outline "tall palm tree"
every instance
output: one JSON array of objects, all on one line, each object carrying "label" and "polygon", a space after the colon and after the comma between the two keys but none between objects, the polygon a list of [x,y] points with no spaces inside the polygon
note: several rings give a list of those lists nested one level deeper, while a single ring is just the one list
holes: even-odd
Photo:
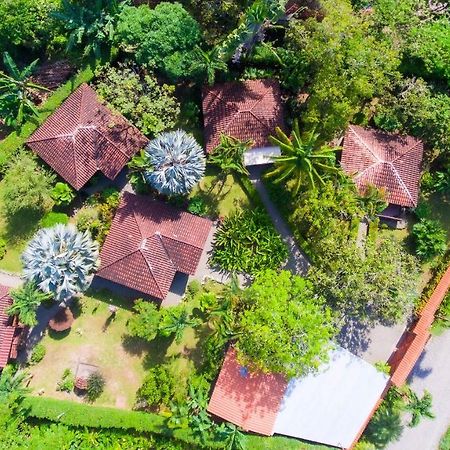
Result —
[{"label": "tall palm tree", "polygon": [[180,343],[182,339],[185,329],[189,327],[194,327],[198,325],[198,321],[192,318],[185,307],[181,305],[181,306],[169,308],[164,310],[159,327],[160,333],[164,336],[169,336],[174,335],[176,343]]},{"label": "tall palm tree", "polygon": [[195,50],[197,57],[198,62],[197,63],[200,70],[204,74],[209,85],[213,85],[215,81],[216,76],[216,72],[228,72],[228,67],[226,62],[219,58],[217,49],[213,49],[209,51],[205,51],[197,46]]},{"label": "tall palm tree", "polygon": [[226,177],[227,173],[234,172],[243,175],[248,175],[249,173],[244,164],[244,154],[254,143],[250,140],[242,141],[234,137],[221,134],[219,144],[213,151],[209,157],[208,162],[215,165],[221,169],[221,173]]},{"label": "tall palm tree", "polygon": [[13,290],[10,293],[13,303],[7,311],[8,315],[18,315],[21,323],[28,326],[33,326],[37,324],[36,314],[36,310],[40,305],[43,302],[47,300],[52,296],[39,290],[34,282],[26,282],[23,286]]},{"label": "tall palm tree", "polygon": [[319,134],[312,132],[308,132],[301,135],[299,128],[298,121],[294,120],[293,129],[289,138],[278,126],[275,131],[276,136],[271,136],[270,140],[275,146],[279,146],[281,150],[281,156],[274,157],[274,162],[275,168],[266,175],[276,177],[275,182],[279,182],[290,179],[295,180],[293,195],[297,195],[302,185],[306,185],[316,190],[316,183],[324,184],[324,178],[326,174],[339,172],[338,168],[334,166],[335,152],[340,148],[326,145],[320,145],[319,140]]},{"label": "tall palm tree", "polygon": [[35,90],[50,92],[50,90],[45,87],[32,82],[30,78],[37,65],[39,60],[36,60],[21,70],[18,67],[7,51],[3,55],[3,63],[7,72],[0,71],[0,116],[8,126],[19,127],[23,124],[25,120],[31,116],[39,114],[32,100],[32,91]]}]

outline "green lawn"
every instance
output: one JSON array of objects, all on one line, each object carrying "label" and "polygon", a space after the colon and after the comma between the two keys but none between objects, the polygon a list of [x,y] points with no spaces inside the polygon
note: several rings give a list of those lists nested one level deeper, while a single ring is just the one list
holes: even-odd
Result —
[{"label": "green lawn", "polygon": [[450,242],[450,193],[436,193],[431,195],[427,203],[430,207],[431,211],[431,217],[436,220],[438,220],[447,232],[448,238]]},{"label": "green lawn", "polygon": [[244,208],[249,206],[250,200],[244,187],[230,174],[223,180],[219,169],[208,165],[205,176],[194,189],[190,195],[191,198],[195,196],[200,196],[204,201],[207,206],[208,214],[213,217],[222,216],[227,216],[233,211],[239,208]]}]

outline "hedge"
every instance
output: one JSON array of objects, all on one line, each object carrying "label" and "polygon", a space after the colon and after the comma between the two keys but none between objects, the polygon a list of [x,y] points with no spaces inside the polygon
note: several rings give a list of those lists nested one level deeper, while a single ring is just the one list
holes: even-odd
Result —
[{"label": "hedge", "polygon": [[46,102],[38,107],[38,116],[30,118],[18,131],[14,131],[7,136],[4,140],[0,142],[0,172],[2,172],[9,159],[20,147],[24,145],[26,141],[31,135],[62,103],[65,99],[83,83],[88,82],[94,77],[94,68],[89,64],[81,70],[67,82],[61,86],[50,96]]}]

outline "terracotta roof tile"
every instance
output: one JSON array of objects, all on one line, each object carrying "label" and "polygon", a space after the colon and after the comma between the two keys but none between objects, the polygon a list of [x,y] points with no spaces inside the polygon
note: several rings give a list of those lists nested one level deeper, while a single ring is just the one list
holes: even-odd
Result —
[{"label": "terracotta roof tile", "polygon": [[124,193],[110,230],[100,255],[101,264],[97,275],[159,299],[165,299],[177,271],[193,275],[198,265],[204,246],[212,225],[211,221],[193,215],[151,198]]},{"label": "terracotta roof tile", "polygon": [[276,419],[287,385],[285,378],[281,375],[256,372],[250,373],[237,362],[235,349],[230,348],[227,353],[208,406],[208,411],[213,414],[237,425],[246,430],[268,436],[272,435]]},{"label": "terracotta roof tile", "polygon": [[10,357],[12,344],[16,328],[13,324],[13,318],[6,313],[6,310],[12,305],[12,300],[8,293],[9,289],[7,287],[0,285],[0,369],[6,366]]},{"label": "terracotta roof tile", "polygon": [[401,136],[352,125],[348,129],[345,136],[341,162],[343,170],[354,177],[355,182],[361,193],[370,184],[387,189],[389,203],[409,207],[417,206],[419,190],[420,170],[423,154],[423,143],[418,139],[408,136]]},{"label": "terracotta roof tile", "polygon": [[27,141],[28,146],[34,150],[39,156],[77,190],[84,186],[97,171],[101,171],[108,179],[114,179],[132,156],[148,143],[148,139],[119,114],[114,113],[101,103],[94,90],[86,84],[82,84],[79,88],[68,97],[62,104]]},{"label": "terracotta roof tile", "polygon": [[255,148],[270,146],[269,137],[277,126],[283,127],[284,121],[283,106],[278,82],[274,80],[249,80],[242,82],[230,82],[216,85],[212,87],[206,87],[203,92],[203,107],[205,143],[207,153],[211,152],[218,144],[221,132],[241,140],[252,139]]}]

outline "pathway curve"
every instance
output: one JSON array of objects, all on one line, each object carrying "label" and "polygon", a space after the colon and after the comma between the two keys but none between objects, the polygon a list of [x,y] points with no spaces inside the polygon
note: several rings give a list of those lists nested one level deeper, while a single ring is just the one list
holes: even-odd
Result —
[{"label": "pathway curve", "polygon": [[258,193],[276,229],[289,249],[289,255],[288,260],[284,268],[296,274],[305,275],[310,267],[310,263],[307,257],[298,246],[288,226],[280,214],[277,208],[270,198],[269,194],[261,179],[262,167],[251,168],[250,179]]},{"label": "pathway curve", "polygon": [[450,385],[449,381],[450,367],[450,329],[440,336],[433,336],[415,366],[409,379],[411,387],[420,397],[425,389],[432,393],[433,401],[432,410],[436,417],[432,420],[428,419],[422,419],[418,426],[414,428],[405,427],[400,440],[388,446],[386,450],[438,450],[440,439],[450,425]]}]

